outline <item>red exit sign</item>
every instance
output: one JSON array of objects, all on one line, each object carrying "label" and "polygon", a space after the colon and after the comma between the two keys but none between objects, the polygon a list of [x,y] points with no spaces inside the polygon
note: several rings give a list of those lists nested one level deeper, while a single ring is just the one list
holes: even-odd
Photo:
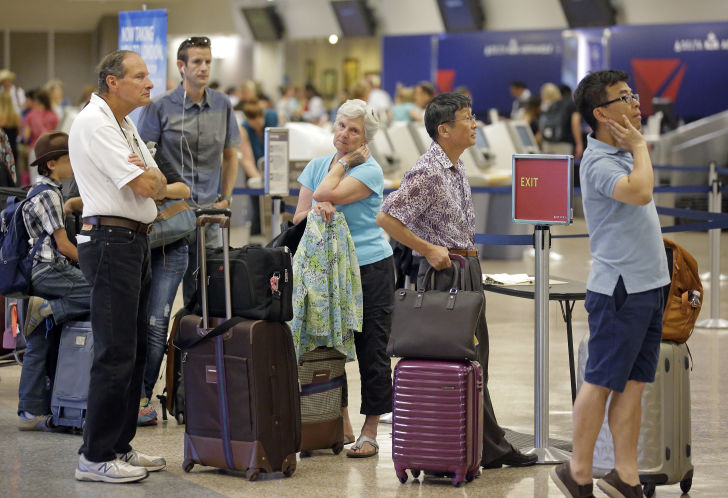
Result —
[{"label": "red exit sign", "polygon": [[573,156],[567,155],[548,155],[524,154],[522,155],[513,155],[512,213],[514,222],[535,224],[539,225],[570,224],[573,218],[572,212],[573,190]]}]

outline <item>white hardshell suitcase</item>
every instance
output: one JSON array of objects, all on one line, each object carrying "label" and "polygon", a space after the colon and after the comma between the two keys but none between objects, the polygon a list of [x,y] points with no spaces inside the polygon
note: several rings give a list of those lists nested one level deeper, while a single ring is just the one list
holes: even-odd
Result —
[{"label": "white hardshell suitcase", "polygon": [[[693,470],[691,459],[691,424],[690,401],[690,358],[687,346],[670,341],[662,341],[655,382],[646,385],[642,396],[642,416],[638,446],[638,467],[641,481],[644,486],[645,495],[649,497],[654,494],[655,486],[679,483],[682,491],[687,494],[692,484]],[[593,458],[593,475],[600,478],[614,468],[613,443],[607,420],[607,409],[604,421],[595,446]],[[588,356],[588,332],[580,343],[578,353],[578,388],[583,382],[586,363]]]}]

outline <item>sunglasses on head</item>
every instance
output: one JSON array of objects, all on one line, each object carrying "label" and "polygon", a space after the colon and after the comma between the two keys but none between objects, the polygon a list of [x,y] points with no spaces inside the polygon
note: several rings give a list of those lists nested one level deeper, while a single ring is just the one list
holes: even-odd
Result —
[{"label": "sunglasses on head", "polygon": [[183,41],[180,46],[179,50],[190,47],[211,47],[211,42],[209,38],[204,36],[200,37],[190,37]]}]

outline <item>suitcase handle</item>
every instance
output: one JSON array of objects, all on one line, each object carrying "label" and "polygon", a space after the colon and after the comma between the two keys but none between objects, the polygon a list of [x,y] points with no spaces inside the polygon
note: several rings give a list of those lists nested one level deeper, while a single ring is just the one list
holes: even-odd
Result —
[{"label": "suitcase handle", "polygon": [[[448,255],[451,261],[459,263],[460,269],[453,265],[453,275],[452,282],[450,286],[451,289],[464,289],[465,285],[464,276],[464,271],[467,263],[464,257],[457,254],[449,253]],[[426,272],[424,278],[424,282],[425,290],[434,289],[435,277],[436,270],[431,266]],[[459,277],[460,282],[458,285],[458,278]]]},{"label": "suitcase handle", "polygon": [[208,225],[217,224],[222,228],[223,248],[224,284],[225,292],[226,319],[230,319],[232,314],[230,272],[229,251],[229,225],[231,213],[230,209],[200,208],[195,210],[197,217],[197,228],[198,258],[201,274],[201,291],[203,328],[207,330],[209,326],[209,321],[207,287],[207,263],[205,237],[205,229]]},{"label": "suitcase handle", "polygon": [[232,216],[231,215],[231,210],[227,208],[196,208],[195,212],[198,218],[204,215],[213,215],[211,216],[220,215],[224,215],[228,217]]}]

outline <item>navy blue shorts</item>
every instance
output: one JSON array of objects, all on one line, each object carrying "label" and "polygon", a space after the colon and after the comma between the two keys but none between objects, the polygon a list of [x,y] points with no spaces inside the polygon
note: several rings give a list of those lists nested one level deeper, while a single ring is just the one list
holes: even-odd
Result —
[{"label": "navy blue shorts", "polygon": [[664,307],[664,296],[662,288],[638,293],[628,294],[620,277],[612,296],[586,291],[585,307],[587,311],[590,334],[588,345],[588,358],[585,371],[585,381],[622,393],[628,380],[653,383],[658,362],[662,330],[662,322]]}]

